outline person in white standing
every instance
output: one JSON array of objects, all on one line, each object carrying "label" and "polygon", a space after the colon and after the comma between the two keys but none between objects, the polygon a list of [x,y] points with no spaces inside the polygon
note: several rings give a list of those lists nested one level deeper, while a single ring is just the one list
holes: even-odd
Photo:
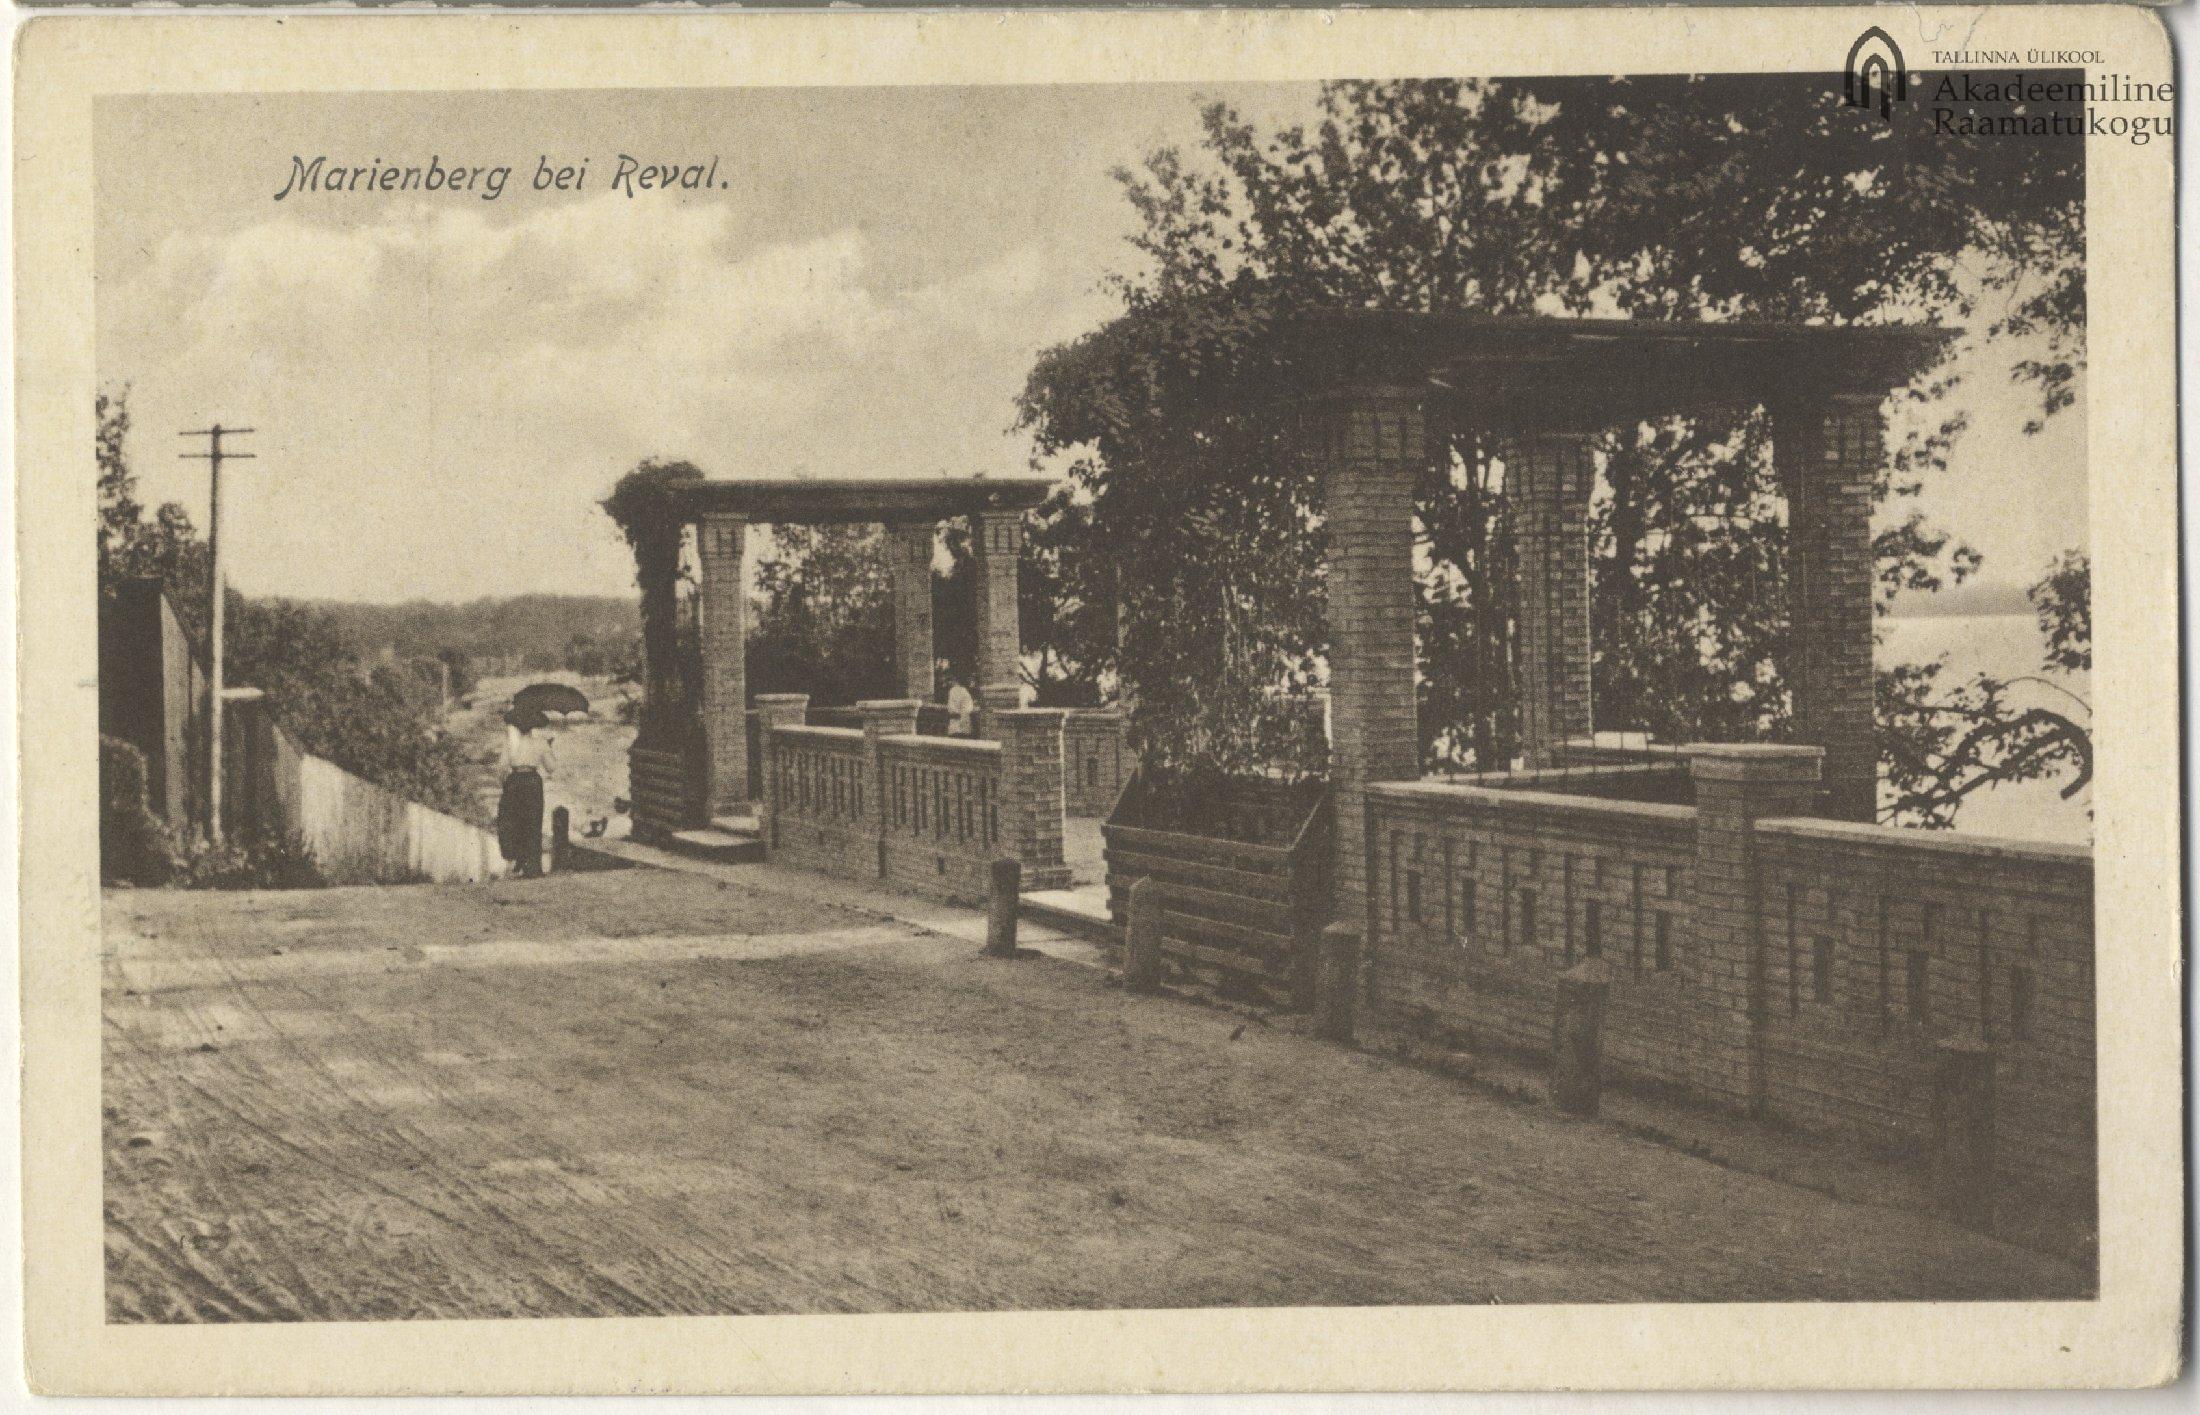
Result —
[{"label": "person in white standing", "polygon": [[534,709],[515,709],[505,715],[507,730],[503,764],[505,773],[498,811],[498,833],[501,853],[520,877],[531,878],[542,875],[542,830],[545,780],[554,773],[554,738],[545,715]]}]

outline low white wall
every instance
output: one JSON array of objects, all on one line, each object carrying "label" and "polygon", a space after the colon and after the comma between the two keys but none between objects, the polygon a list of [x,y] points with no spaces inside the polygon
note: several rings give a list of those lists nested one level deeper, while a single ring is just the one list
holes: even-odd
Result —
[{"label": "low white wall", "polygon": [[263,700],[251,699],[228,705],[225,815],[233,832],[257,825],[304,844],[331,883],[476,882],[502,877],[508,870],[494,832],[413,801],[300,749],[268,712]]},{"label": "low white wall", "polygon": [[320,758],[299,753],[296,821],[286,823],[311,851],[326,876],[335,883],[381,883],[406,881],[473,882],[499,877],[507,871],[496,837],[486,830],[397,795]]}]

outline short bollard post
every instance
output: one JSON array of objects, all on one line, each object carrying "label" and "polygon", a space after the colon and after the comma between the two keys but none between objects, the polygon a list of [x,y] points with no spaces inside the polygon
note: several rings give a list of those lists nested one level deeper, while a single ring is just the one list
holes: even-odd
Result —
[{"label": "short bollard post", "polygon": [[560,806],[553,810],[551,817],[551,868],[553,872],[560,872],[566,869],[570,838],[570,813],[568,807]]},{"label": "short bollard post", "polygon": [[1995,1138],[1994,1055],[1991,1047],[1976,1039],[1944,1039],[1935,1044],[1933,1086],[1932,1181],[1936,1203],[1942,1212],[1967,1228],[1990,1234],[1995,1227]]},{"label": "short bollard post", "polygon": [[1318,1034],[1328,1040],[1349,1044],[1354,1038],[1354,1020],[1361,942],[1360,931],[1349,923],[1333,922],[1321,930],[1317,968],[1316,991]]},{"label": "short bollard post", "polygon": [[1574,1115],[1591,1116],[1598,1114],[1601,1092],[1601,1031],[1609,985],[1608,975],[1601,963],[1591,960],[1557,976],[1552,1094],[1558,1107]]},{"label": "short bollard post", "polygon": [[989,906],[987,940],[984,950],[986,957],[1013,957],[1017,947],[1017,921],[1020,897],[1021,862],[1013,858],[1001,858],[992,862],[989,871]]},{"label": "short bollard post", "polygon": [[1124,976],[1126,986],[1134,992],[1150,994],[1160,991],[1163,972],[1162,939],[1162,884],[1150,876],[1133,881],[1129,893],[1129,911],[1125,942]]}]

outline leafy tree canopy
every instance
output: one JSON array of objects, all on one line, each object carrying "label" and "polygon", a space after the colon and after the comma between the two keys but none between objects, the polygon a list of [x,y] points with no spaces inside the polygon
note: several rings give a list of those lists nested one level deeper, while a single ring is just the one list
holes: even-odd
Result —
[{"label": "leafy tree canopy", "polygon": [[[1150,764],[1261,767],[1259,736],[1226,725],[1260,713],[1263,692],[1307,678],[1323,649],[1318,488],[1291,455],[1292,400],[1247,395],[1291,386],[1279,321],[1309,307],[1866,322],[1913,317],[2036,338],[2041,354],[2023,365],[2044,418],[2070,402],[2083,359],[2082,145],[2075,141],[1959,145],[1842,105],[1833,87],[1776,75],[1353,83],[1327,85],[1319,123],[1261,135],[1224,104],[1207,107],[1199,153],[1163,149],[1118,177],[1137,214],[1142,270],[1109,278],[1124,310],[1106,326],[1040,357],[1020,405],[1040,462],[1064,459],[1092,505],[1088,536],[1140,572],[1123,590],[1129,633],[1120,663],[1098,642],[1087,650],[1138,686],[1133,736]],[[1782,534],[1763,421],[1752,409],[1704,409],[1700,415],[1610,431],[1593,511],[1597,725],[1674,737],[1775,735],[1785,724]],[[1470,429],[1454,429],[1418,492],[1422,752],[1432,762],[1499,764],[1512,754],[1514,577],[1501,467]],[[1882,589],[1934,589],[1975,569],[1978,557],[1912,514],[1878,536]],[[1912,497],[1963,429],[1946,417],[1893,452],[1882,498]],[[1903,395],[1927,403],[1946,393],[1944,377]]]}]

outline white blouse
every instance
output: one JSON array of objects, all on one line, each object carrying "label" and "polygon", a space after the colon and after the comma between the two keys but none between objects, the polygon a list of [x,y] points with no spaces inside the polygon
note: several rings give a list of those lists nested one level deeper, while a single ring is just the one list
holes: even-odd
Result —
[{"label": "white blouse", "polygon": [[544,730],[523,733],[517,728],[508,725],[504,756],[504,764],[506,772],[524,768],[534,769],[546,778],[553,775],[554,759],[553,751],[554,737]]}]

